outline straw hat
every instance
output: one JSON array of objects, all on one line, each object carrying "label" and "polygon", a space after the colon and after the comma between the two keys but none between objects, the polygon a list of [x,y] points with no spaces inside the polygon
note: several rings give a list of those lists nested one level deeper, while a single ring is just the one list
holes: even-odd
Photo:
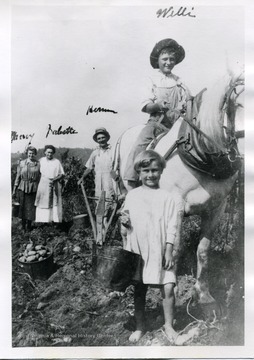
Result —
[{"label": "straw hat", "polygon": [[104,134],[107,138],[107,142],[110,138],[110,135],[106,129],[102,127],[100,128],[98,128],[95,130],[95,134],[93,135],[93,139],[96,143],[97,141],[97,135],[100,134]]}]

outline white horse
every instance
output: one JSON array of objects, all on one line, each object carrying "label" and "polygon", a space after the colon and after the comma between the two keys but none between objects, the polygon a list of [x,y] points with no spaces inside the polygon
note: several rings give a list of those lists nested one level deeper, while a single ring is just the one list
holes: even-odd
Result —
[{"label": "white horse", "polygon": [[[179,148],[178,147],[166,158],[167,164],[161,177],[160,186],[165,189],[178,195],[179,201],[179,231],[175,251],[176,259],[179,254],[181,247],[180,229],[184,215],[201,215],[201,231],[200,240],[197,250],[197,269],[196,282],[194,287],[199,303],[204,304],[210,304],[216,302],[209,292],[208,277],[208,253],[210,246],[210,239],[225,209],[226,199],[238,176],[238,171],[232,172],[227,176],[217,177],[207,173],[199,171],[190,166],[185,164],[179,154]],[[203,140],[203,145],[209,153],[217,153],[224,150],[226,159],[230,159],[229,163],[233,165],[238,155],[237,146],[230,148],[235,139],[235,123],[238,111],[242,107],[239,94],[243,91],[243,77],[236,78],[225,76],[212,88],[203,93],[203,97],[199,111],[193,114],[191,120],[203,133],[192,131]],[[120,172],[120,180],[118,189],[122,194],[129,191],[128,184],[122,179],[128,155],[141,130],[145,125],[140,125],[129,129],[122,135],[116,145],[116,154],[118,151],[118,159],[115,163],[115,170]],[[154,150],[164,156],[179,138],[179,130],[185,118],[180,117],[168,133],[159,140]],[[196,120],[192,121],[195,114]]]}]

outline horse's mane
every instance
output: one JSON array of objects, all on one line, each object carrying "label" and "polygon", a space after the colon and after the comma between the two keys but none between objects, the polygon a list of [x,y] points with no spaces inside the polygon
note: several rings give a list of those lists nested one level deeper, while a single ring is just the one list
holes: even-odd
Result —
[{"label": "horse's mane", "polygon": [[225,138],[224,134],[223,125],[224,117],[222,112],[222,108],[226,93],[233,76],[227,75],[222,77],[212,86],[203,94],[202,102],[200,108],[197,118],[197,124],[203,132],[209,136],[219,146],[217,147],[210,141],[205,139],[205,141],[207,148],[210,152],[214,152],[218,151],[219,147],[225,148]]}]

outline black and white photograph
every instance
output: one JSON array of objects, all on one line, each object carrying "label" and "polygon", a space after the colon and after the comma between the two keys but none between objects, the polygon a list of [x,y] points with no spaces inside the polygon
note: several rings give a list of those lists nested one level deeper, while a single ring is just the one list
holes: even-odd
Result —
[{"label": "black and white photograph", "polygon": [[248,145],[247,141],[250,70],[246,49],[249,39],[246,27],[248,7],[243,3],[215,2],[159,3],[116,4],[109,2],[16,0],[8,2],[9,17],[9,93],[8,152],[7,156],[8,180],[6,185],[8,217],[1,232],[10,236],[2,255],[9,268],[5,289],[9,289],[6,317],[9,325],[1,333],[7,333],[6,353],[13,357],[70,357],[75,353],[95,358],[158,357],[187,356],[244,357],[253,355],[250,296],[253,292],[249,242],[251,195],[248,191]]}]

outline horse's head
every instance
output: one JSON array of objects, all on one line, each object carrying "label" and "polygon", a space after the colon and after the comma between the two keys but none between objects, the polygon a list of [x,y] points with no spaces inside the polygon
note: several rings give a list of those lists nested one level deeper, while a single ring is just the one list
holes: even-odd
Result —
[{"label": "horse's head", "polygon": [[244,78],[242,73],[239,77],[233,77],[230,82],[222,103],[221,106],[222,117],[222,121],[225,131],[225,136],[228,143],[234,138],[238,138],[240,133],[241,127],[239,128],[241,120],[242,120],[240,114],[244,113],[243,112],[243,102],[244,82]]},{"label": "horse's head", "polygon": [[237,148],[238,137],[243,134],[241,123],[243,123],[243,103],[244,81],[243,74],[236,76],[230,74],[221,78],[219,81],[204,94],[203,99],[198,116],[198,123],[202,131],[212,138],[218,146],[217,149],[213,142],[206,141],[206,146],[210,152],[216,152],[222,149],[226,152],[231,152],[232,148],[234,148],[233,154]]}]

